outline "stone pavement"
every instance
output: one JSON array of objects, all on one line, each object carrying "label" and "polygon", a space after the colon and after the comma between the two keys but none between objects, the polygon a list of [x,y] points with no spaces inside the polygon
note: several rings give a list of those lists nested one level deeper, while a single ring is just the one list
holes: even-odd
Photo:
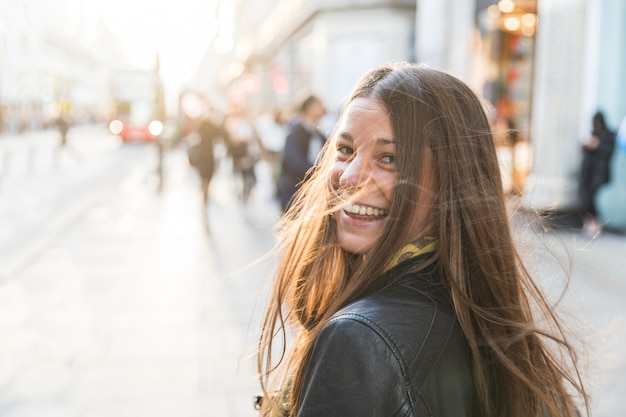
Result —
[{"label": "stone pavement", "polygon": [[[118,186],[94,190],[80,210],[72,210],[64,228],[48,239],[45,246],[0,284],[0,415],[8,417],[53,416],[71,417],[180,416],[238,417],[255,416],[250,397],[258,390],[253,356],[256,337],[274,259],[261,257],[274,245],[272,229],[279,212],[263,179],[249,206],[242,206],[233,192],[234,183],[227,166],[223,164],[211,189],[212,200],[206,212],[201,208],[197,177],[188,167],[183,150],[170,153],[165,160],[165,184],[161,192],[157,192],[150,161],[140,161]],[[626,415],[626,357],[623,347],[626,335],[626,273],[620,262],[626,253],[626,237],[607,233],[590,242],[575,231],[561,230],[543,233],[532,224],[520,228],[520,244],[542,285],[555,302],[568,281],[569,286],[559,306],[571,329],[585,341],[589,362],[588,376],[595,399],[593,417],[620,417]],[[204,227],[203,216],[208,215],[208,228]]]}]

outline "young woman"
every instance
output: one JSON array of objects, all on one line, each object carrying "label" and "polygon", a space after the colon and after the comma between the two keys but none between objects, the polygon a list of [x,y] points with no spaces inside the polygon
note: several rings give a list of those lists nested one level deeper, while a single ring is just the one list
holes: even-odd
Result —
[{"label": "young woman", "polygon": [[[576,366],[576,358],[552,309],[523,266],[512,239],[493,140],[481,103],[468,87],[450,75],[423,66],[401,63],[375,68],[363,76],[351,94],[337,126],[309,180],[298,193],[281,226],[281,257],[260,340],[259,364],[263,389],[262,415],[310,417],[389,416],[486,417],[575,416],[575,398],[586,407],[587,396]],[[550,324],[551,328],[538,327],[537,313]],[[297,331],[287,345],[286,328]]]}]

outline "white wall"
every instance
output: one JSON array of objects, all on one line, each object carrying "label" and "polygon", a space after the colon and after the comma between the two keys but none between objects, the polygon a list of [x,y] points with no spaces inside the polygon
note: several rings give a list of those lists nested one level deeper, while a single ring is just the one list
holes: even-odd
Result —
[{"label": "white wall", "polygon": [[454,0],[417,0],[416,33],[416,39],[417,61],[427,64],[432,67],[447,71],[463,80],[468,81],[471,71],[471,62],[470,55],[474,23],[475,1],[471,0],[458,1]]},{"label": "white wall", "polygon": [[581,121],[590,120],[592,115],[581,114],[584,93],[583,70],[586,58],[581,52],[585,46],[587,1],[581,0],[540,0],[538,4],[539,26],[537,31],[531,139],[533,146],[533,169],[526,182],[525,204],[530,207],[541,210],[553,208],[563,210],[574,208],[577,204],[577,178],[580,162]]},{"label": "white wall", "polygon": [[313,71],[312,87],[321,94],[330,109],[338,109],[360,76],[372,67],[392,61],[406,61],[412,58],[415,15],[412,10],[382,9],[366,9],[346,10],[323,13],[317,17],[312,30],[313,38],[317,40],[314,48],[316,57],[312,59]]}]

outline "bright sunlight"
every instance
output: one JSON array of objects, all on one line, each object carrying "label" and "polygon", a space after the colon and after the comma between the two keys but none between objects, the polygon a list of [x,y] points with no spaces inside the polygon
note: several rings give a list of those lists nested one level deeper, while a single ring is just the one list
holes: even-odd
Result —
[{"label": "bright sunlight", "polygon": [[[131,65],[141,68],[153,67],[157,51],[160,57],[161,73],[164,83],[170,87],[179,88],[191,79],[209,45],[231,25],[226,12],[231,8],[218,8],[218,0],[109,0],[105,2],[98,0],[87,0],[85,4],[86,12],[100,14],[123,45],[128,60]],[[220,21],[223,25],[220,31]],[[225,43],[221,39],[219,44]]]}]

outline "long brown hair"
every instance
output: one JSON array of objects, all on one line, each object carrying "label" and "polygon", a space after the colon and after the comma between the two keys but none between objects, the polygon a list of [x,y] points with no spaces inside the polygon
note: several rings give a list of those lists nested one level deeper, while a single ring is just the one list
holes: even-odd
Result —
[{"label": "long brown hair", "polygon": [[[346,305],[385,286],[380,277],[389,260],[409,239],[406,224],[417,217],[420,210],[420,176],[425,162],[429,164],[435,186],[435,201],[429,211],[440,246],[425,267],[434,267],[441,275],[453,301],[457,316],[472,352],[477,415],[489,417],[518,417],[539,416],[544,408],[552,416],[574,416],[571,388],[589,411],[587,395],[577,368],[576,356],[555,313],[525,268],[516,248],[511,234],[496,154],[487,118],[479,99],[465,84],[446,73],[415,64],[396,63],[372,69],[362,77],[349,97],[346,106],[358,96],[378,100],[388,111],[397,143],[395,189],[385,226],[375,246],[364,257],[347,253],[338,246],[332,212],[339,209],[328,177],[335,155],[335,136],[328,141],[309,181],[303,185],[290,211],[285,214],[280,225],[281,253],[270,303],[266,312],[259,343],[258,363],[268,411],[278,406],[272,391],[289,385],[286,408],[295,416],[298,409],[304,374],[314,338],[333,314]],[[287,328],[296,330],[287,356]],[[540,314],[547,327],[539,328],[533,314]],[[275,340],[280,334],[283,338],[277,347]]]}]

